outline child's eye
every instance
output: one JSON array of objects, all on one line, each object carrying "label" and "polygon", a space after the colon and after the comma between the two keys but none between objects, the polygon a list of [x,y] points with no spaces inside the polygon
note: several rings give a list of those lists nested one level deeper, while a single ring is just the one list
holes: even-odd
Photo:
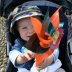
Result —
[{"label": "child's eye", "polygon": [[23,27],[22,29],[27,29],[27,27]]}]

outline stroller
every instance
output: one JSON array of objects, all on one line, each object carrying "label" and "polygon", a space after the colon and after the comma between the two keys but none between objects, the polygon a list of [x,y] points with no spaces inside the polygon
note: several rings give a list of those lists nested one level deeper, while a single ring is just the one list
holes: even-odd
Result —
[{"label": "stroller", "polygon": [[[17,0],[19,1],[15,0],[0,0],[0,16],[3,16],[7,18],[10,12],[18,5],[28,1],[36,1],[34,0]],[[72,12],[72,0],[39,0],[40,1],[51,1],[57,4],[62,5],[63,5],[64,9],[62,9],[68,13],[66,14],[71,14]],[[38,1],[38,0],[37,0],[37,1]]]},{"label": "stroller", "polygon": [[[62,68],[67,72],[72,72],[71,67],[72,69],[72,66],[67,53],[67,41],[68,27],[68,19],[67,18],[62,11],[61,9],[59,12],[60,17],[60,21],[64,22],[64,28],[63,26],[64,31],[64,35],[60,43],[59,48],[60,51],[59,58],[61,60],[62,64]],[[48,1],[31,1],[24,3],[25,6],[30,5],[37,5],[42,11],[44,15],[45,15],[48,8],[49,8],[49,15],[51,16],[59,6],[59,5],[56,4]],[[6,32],[7,46],[7,57],[9,53],[9,51],[10,51],[13,44],[14,44],[14,40],[18,37],[10,32],[10,27],[11,19],[7,19],[6,24],[7,31]],[[12,64],[10,60],[9,61],[9,62],[7,66],[6,72],[17,72],[17,68],[15,68]]]}]

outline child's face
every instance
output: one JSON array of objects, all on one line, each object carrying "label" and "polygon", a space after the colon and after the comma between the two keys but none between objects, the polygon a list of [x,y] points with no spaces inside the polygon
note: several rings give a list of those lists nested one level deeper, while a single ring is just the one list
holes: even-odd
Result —
[{"label": "child's face", "polygon": [[18,27],[18,31],[20,35],[21,38],[26,41],[29,41],[30,37],[34,34],[35,34],[35,32],[32,25],[30,18],[26,18],[24,19],[20,19],[17,23]]}]

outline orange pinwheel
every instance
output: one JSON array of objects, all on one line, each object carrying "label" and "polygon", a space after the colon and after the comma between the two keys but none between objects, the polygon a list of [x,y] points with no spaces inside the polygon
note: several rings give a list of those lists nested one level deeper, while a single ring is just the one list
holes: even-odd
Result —
[{"label": "orange pinwheel", "polygon": [[[51,42],[52,44],[53,38],[53,37],[46,32],[43,27],[41,22],[36,18],[35,17],[31,17],[31,21],[35,31],[39,39],[41,47],[44,48],[48,48],[50,49],[49,50],[42,54],[36,54],[36,66],[38,66],[42,61],[53,53],[54,49],[53,48],[49,48],[50,46]],[[58,30],[60,22],[59,17],[59,10],[60,10],[62,6],[60,6],[54,13],[50,18],[50,20],[52,24],[56,31],[57,30]],[[62,37],[63,36],[59,37],[60,38],[56,41],[58,41],[58,46],[60,42],[60,41]],[[59,39],[60,39],[60,40],[59,41]],[[51,46],[52,46],[52,45],[51,44]]]}]

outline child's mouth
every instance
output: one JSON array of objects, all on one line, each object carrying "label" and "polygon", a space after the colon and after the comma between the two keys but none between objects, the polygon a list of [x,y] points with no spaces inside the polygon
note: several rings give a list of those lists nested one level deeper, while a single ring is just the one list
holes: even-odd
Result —
[{"label": "child's mouth", "polygon": [[30,38],[29,39],[29,41],[32,41],[36,39],[37,35],[35,34],[31,35],[26,37]]}]

